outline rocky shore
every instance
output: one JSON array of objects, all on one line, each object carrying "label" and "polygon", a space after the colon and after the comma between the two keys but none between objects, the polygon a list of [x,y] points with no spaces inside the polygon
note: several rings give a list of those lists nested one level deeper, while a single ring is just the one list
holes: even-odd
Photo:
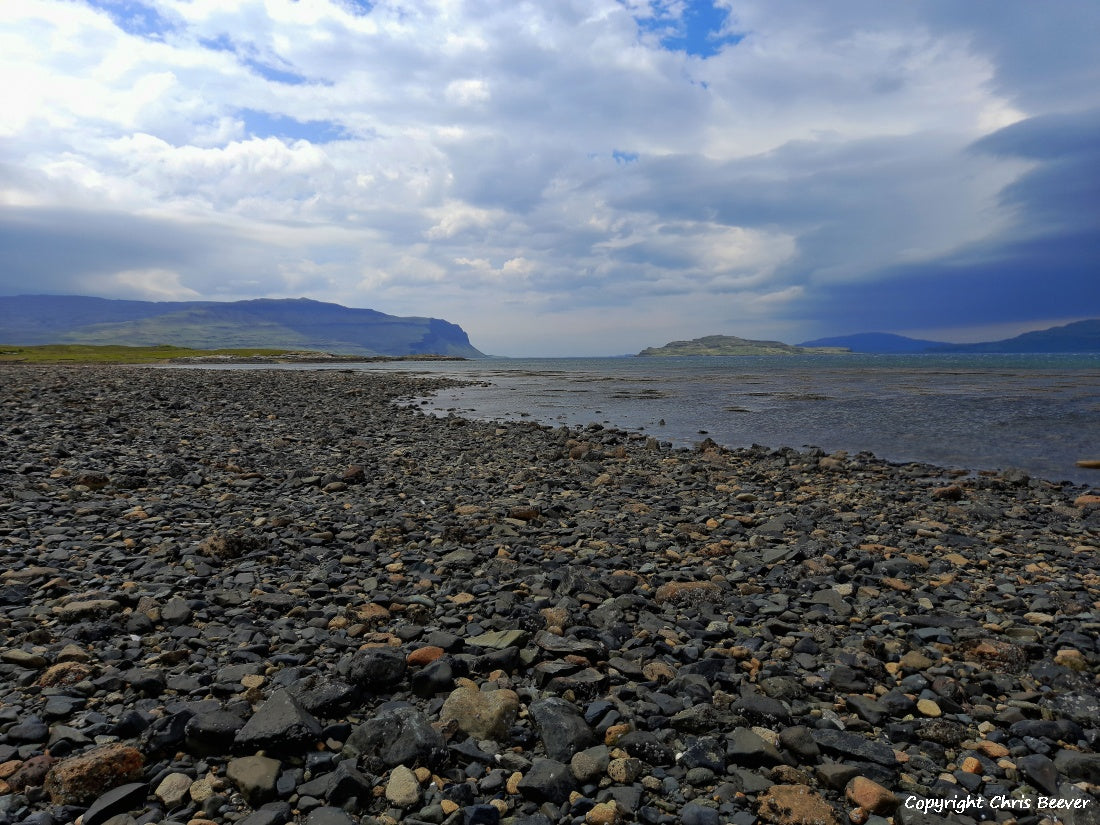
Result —
[{"label": "rocky shore", "polygon": [[891,465],[869,456],[773,449],[675,451],[639,434],[433,418],[400,404],[440,383],[419,377],[355,372],[8,366],[0,378],[0,824],[238,823],[242,825],[381,823],[639,823],[820,825],[959,822],[1100,823],[1100,496],[1007,472],[954,477],[927,465]]}]

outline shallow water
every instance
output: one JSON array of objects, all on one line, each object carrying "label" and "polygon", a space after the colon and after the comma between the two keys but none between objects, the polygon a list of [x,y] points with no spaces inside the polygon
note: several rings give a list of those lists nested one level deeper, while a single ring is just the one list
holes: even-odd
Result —
[{"label": "shallow water", "polygon": [[441,391],[421,407],[443,415],[449,411],[480,418],[531,418],[540,422],[582,425],[593,422],[646,433],[678,445],[694,444],[707,436],[726,446],[816,446],[828,450],[869,451],[890,461],[920,461],[969,470],[1020,468],[1038,477],[1100,485],[1100,471],[1076,468],[1077,459],[1100,458],[1100,356],[994,355],[861,356],[768,357],[645,359],[532,359],[431,365],[429,371],[488,383]]},{"label": "shallow water", "polygon": [[[529,419],[549,424],[585,425],[593,422],[645,433],[683,447],[708,437],[725,446],[815,446],[826,450],[869,451],[886,460],[924,462],[972,471],[1020,468],[1037,477],[1100,486],[1100,471],[1076,468],[1077,459],[1100,459],[1100,354],[945,354],[941,355],[876,355],[646,358],[499,359],[453,362],[334,364],[327,367],[424,373],[476,381],[477,385],[446,389],[417,403],[425,411],[486,419]],[[285,368],[316,368],[312,365],[292,365]]]}]

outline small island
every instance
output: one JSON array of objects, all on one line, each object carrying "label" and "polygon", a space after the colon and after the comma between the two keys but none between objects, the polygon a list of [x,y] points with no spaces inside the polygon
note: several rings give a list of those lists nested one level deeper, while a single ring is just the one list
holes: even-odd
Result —
[{"label": "small island", "polygon": [[729,335],[710,335],[688,341],[673,341],[661,347],[649,347],[638,353],[638,357],[709,356],[805,355],[810,354],[845,354],[851,352],[845,347],[803,347],[790,345],[776,341],[751,340]]}]

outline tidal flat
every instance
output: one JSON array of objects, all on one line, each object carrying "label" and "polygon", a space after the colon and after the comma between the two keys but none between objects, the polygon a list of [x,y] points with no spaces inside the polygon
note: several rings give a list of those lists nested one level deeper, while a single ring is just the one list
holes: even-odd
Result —
[{"label": "tidal flat", "polygon": [[[1100,803],[1100,499],[1089,488],[1035,478],[1017,470],[977,475],[812,448],[672,448],[644,433],[431,416],[406,403],[449,382],[398,372],[11,365],[0,369],[0,823],[193,823],[383,823],[778,823],[1041,822],[1047,808],[993,802],[1055,800],[1062,823],[1096,822]],[[939,815],[914,800],[971,800]]]}]

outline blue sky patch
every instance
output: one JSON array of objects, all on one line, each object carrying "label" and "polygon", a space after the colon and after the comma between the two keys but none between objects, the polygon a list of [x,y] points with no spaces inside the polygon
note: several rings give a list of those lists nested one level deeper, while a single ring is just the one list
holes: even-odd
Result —
[{"label": "blue sky patch", "polygon": [[706,58],[719,53],[723,46],[739,43],[743,36],[721,33],[728,16],[728,10],[715,6],[713,0],[689,0],[681,18],[659,14],[652,17],[636,18],[639,28],[660,35],[661,44],[671,51],[683,51],[690,55]]},{"label": "blue sky patch", "polygon": [[214,38],[203,38],[198,41],[203,47],[213,50],[231,53],[237,57],[240,63],[247,67],[260,76],[269,81],[291,85],[302,85],[310,82],[307,78],[300,74],[271,65],[246,54],[227,34],[223,33]]},{"label": "blue sky patch", "polygon": [[172,30],[174,26],[153,7],[137,0],[86,0],[87,4],[93,8],[105,12],[119,28],[129,34],[155,40],[162,40],[165,32]]},{"label": "blue sky patch", "polygon": [[364,16],[368,14],[372,11],[375,4],[366,0],[341,0],[340,5],[347,9],[349,12],[358,16]]},{"label": "blue sky patch", "polygon": [[615,150],[611,153],[613,158],[617,164],[623,165],[635,163],[639,160],[639,154],[635,152],[628,152],[619,150]]},{"label": "blue sky patch", "polygon": [[290,141],[305,140],[315,144],[329,143],[346,137],[346,133],[340,125],[331,121],[300,121],[290,117],[249,109],[242,109],[237,114],[244,121],[246,133],[251,137],[261,138],[272,137]]}]

